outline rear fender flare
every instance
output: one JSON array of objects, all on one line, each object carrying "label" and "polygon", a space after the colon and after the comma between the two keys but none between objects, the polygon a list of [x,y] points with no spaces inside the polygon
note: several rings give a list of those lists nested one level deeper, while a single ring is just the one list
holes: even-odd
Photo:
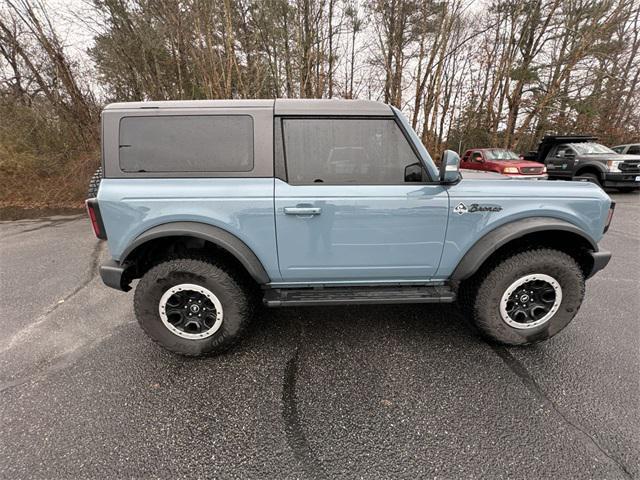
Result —
[{"label": "rear fender flare", "polygon": [[270,281],[269,277],[261,262],[252,250],[244,242],[234,235],[221,228],[199,222],[173,222],[160,225],[152,228],[139,235],[122,253],[120,263],[124,264],[135,249],[154,239],[176,236],[194,237],[208,241],[227,251],[240,262],[258,284],[265,284]]}]

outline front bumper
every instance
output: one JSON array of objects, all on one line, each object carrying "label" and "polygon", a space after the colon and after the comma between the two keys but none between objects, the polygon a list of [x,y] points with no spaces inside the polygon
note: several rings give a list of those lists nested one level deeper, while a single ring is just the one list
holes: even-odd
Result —
[{"label": "front bumper", "polygon": [[605,173],[604,175],[603,186],[608,187],[631,187],[640,188],[640,172],[634,173]]},{"label": "front bumper", "polygon": [[112,288],[123,291],[128,291],[131,289],[130,284],[130,280],[126,274],[127,268],[121,265],[112,259],[100,267],[100,275],[104,284]]},{"label": "front bumper", "polygon": [[549,175],[545,174],[537,175],[517,174],[505,174],[505,176],[507,176],[511,178],[522,180],[547,180]]},{"label": "front bumper", "polygon": [[591,252],[591,256],[593,260],[593,265],[591,271],[587,276],[587,278],[590,278],[598,272],[606,267],[610,260],[612,255],[609,251],[601,250],[597,252]]}]

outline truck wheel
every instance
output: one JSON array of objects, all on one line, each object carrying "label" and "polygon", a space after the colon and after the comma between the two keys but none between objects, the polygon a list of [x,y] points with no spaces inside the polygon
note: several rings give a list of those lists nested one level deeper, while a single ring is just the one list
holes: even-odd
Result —
[{"label": "truck wheel", "polygon": [[600,181],[599,176],[593,173],[584,173],[574,178],[580,181],[587,181],[595,184],[599,186],[601,186],[601,182]]},{"label": "truck wheel", "polygon": [[486,337],[501,343],[511,345],[533,344],[550,338],[565,328],[578,312],[584,295],[585,281],[582,271],[574,259],[565,253],[550,249],[538,249],[515,254],[497,265],[480,281],[473,300],[472,311],[474,323]]},{"label": "truck wheel", "polygon": [[134,300],[134,307],[137,319],[143,330],[156,342],[169,351],[186,356],[200,356],[221,353],[235,343],[246,329],[252,316],[253,303],[249,290],[234,272],[225,266],[200,259],[183,258],[166,261],[150,269],[141,279],[136,289]]},{"label": "truck wheel", "polygon": [[103,170],[100,166],[95,172],[92,177],[90,181],[88,190],[87,195],[87,199],[95,198],[97,197],[100,184],[103,177]]}]

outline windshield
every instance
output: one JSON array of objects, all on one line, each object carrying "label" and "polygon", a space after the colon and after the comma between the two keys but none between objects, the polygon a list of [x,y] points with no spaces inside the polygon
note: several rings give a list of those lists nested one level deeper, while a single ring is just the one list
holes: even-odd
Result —
[{"label": "windshield", "polygon": [[485,156],[490,160],[495,160],[512,161],[519,160],[519,156],[515,153],[511,151],[503,149],[491,149],[489,150],[485,150]]},{"label": "windshield", "polygon": [[584,143],[571,144],[571,147],[580,155],[601,154],[605,154],[616,153],[611,149],[598,143],[586,142]]}]

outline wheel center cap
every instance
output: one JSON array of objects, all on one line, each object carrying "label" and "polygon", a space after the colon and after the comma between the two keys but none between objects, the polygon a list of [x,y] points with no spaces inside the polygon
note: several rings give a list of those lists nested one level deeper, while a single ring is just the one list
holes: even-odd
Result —
[{"label": "wheel center cap", "polygon": [[194,304],[190,306],[190,308],[191,312],[196,313],[198,313],[200,309],[201,308],[197,305]]},{"label": "wheel center cap", "polygon": [[520,296],[520,301],[524,303],[528,301],[529,301],[530,297],[528,296],[530,295],[524,294]]}]

